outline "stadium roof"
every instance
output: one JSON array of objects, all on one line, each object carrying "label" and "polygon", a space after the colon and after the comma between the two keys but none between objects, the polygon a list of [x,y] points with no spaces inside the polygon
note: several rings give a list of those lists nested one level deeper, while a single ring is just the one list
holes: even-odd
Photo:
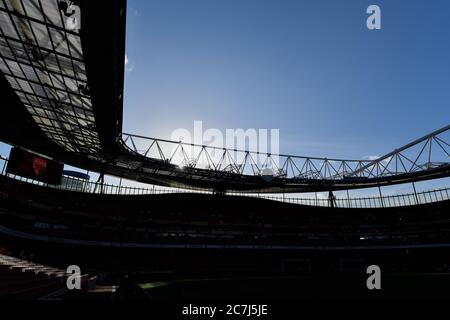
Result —
[{"label": "stadium roof", "polygon": [[92,3],[94,1],[58,1],[54,0],[12,1],[0,1],[0,68],[4,76],[0,78],[4,94],[5,107],[0,129],[2,140],[20,146],[51,156],[58,160],[101,172],[101,164],[107,163],[116,156],[119,150],[116,140],[121,131],[125,25],[126,1],[112,1],[107,4]]},{"label": "stadium roof", "polygon": [[[181,168],[163,155],[157,158],[143,155],[135,148],[129,148],[122,139],[122,118],[124,73],[126,0],[119,0],[103,2],[88,0],[63,1],[51,0],[0,0],[0,86],[2,94],[2,115],[0,119],[0,140],[52,157],[59,161],[89,170],[111,174],[143,182],[169,186],[261,191],[278,192],[297,192],[366,187],[448,176],[450,171],[448,162],[447,143],[441,140],[447,155],[446,161],[437,166],[429,159],[425,167],[414,163],[410,170],[390,171],[388,175],[374,174],[374,168],[382,168],[386,174],[386,163],[381,161],[375,162],[287,156],[285,164],[298,167],[295,161],[303,161],[305,170],[289,177],[285,174],[266,179],[257,174],[247,174],[239,169],[243,164],[231,166],[235,171],[215,166],[204,168],[193,166]],[[448,131],[448,126],[418,142],[435,139],[435,135]],[[158,147],[160,155],[159,145],[167,141],[152,139],[152,146]],[[357,177],[351,172],[358,172]]]},{"label": "stadium roof", "polygon": [[1,42],[3,58],[0,65],[2,71],[10,85],[37,125],[47,137],[68,152],[74,152],[84,154],[95,158],[99,152],[100,144],[98,133],[95,129],[95,121],[89,89],[80,36],[76,18],[72,20],[73,26],[69,22],[71,18],[66,16],[70,9],[60,10],[56,1],[47,2],[41,1],[14,1],[6,2],[7,8],[0,13],[1,29],[2,35]]}]

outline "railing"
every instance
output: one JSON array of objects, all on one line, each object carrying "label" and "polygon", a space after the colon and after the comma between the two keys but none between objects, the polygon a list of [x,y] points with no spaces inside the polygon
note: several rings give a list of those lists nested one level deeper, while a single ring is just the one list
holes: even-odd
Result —
[{"label": "railing", "polygon": [[373,197],[349,198],[338,198],[333,200],[333,205],[331,200],[327,199],[315,198],[281,197],[279,196],[237,194],[236,195],[257,197],[277,201],[295,204],[311,206],[331,207],[332,206],[340,208],[376,208],[397,207],[423,204],[441,201],[450,200],[450,188],[442,188],[444,189],[439,189],[414,193]]},{"label": "railing", "polygon": [[[275,196],[264,194],[250,194],[234,192],[227,192],[228,195],[259,198],[301,205],[329,207],[332,206],[342,208],[372,208],[395,207],[423,204],[441,201],[450,200],[450,188],[443,188],[441,189],[412,193],[371,197],[349,198],[337,198],[333,200],[320,198],[306,198]],[[103,194],[128,195],[147,195],[168,194],[189,193],[212,194],[212,191],[203,191],[184,189],[162,189],[153,187],[149,188],[117,185],[91,181],[63,175],[61,186],[48,184],[28,178],[5,173],[8,159],[0,156],[0,162],[1,174],[20,181],[56,189],[88,193]]]},{"label": "railing", "polygon": [[191,193],[212,194],[212,191],[181,189],[164,189],[152,187],[150,188],[139,187],[111,184],[87,180],[65,175],[62,176],[62,181],[60,185],[55,185],[49,184],[29,178],[7,173],[6,170],[8,159],[0,155],[0,161],[1,175],[10,177],[16,180],[50,188],[71,191],[88,193],[105,194],[130,195],[160,194],[181,193]]}]

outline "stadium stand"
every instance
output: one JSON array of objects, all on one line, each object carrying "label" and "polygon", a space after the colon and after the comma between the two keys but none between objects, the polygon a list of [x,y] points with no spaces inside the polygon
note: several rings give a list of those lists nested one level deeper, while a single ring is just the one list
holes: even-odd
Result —
[{"label": "stadium stand", "polygon": [[93,244],[97,241],[112,246],[146,246],[150,247],[179,246],[229,246],[255,248],[259,246],[303,248],[331,246],[337,248],[344,246],[367,247],[385,245],[393,247],[397,245],[414,246],[450,243],[450,220],[448,216],[449,200],[417,206],[407,206],[396,208],[370,209],[353,208],[349,209],[295,205],[263,199],[218,195],[196,194],[141,195],[129,196],[101,195],[50,189],[21,182],[2,176],[0,186],[2,201],[1,214],[3,231],[13,230],[22,232],[21,236],[48,237],[70,240]]},{"label": "stadium stand", "polygon": [[[356,271],[361,274],[369,263],[383,265],[383,272],[433,272],[450,276],[450,202],[447,189],[417,195],[414,184],[419,181],[449,177],[448,144],[444,136],[450,132],[448,125],[373,160],[357,160],[281,155],[283,165],[268,175],[262,174],[265,161],[255,170],[250,151],[245,151],[244,165],[228,157],[237,150],[225,149],[219,161],[202,165],[197,161],[172,162],[172,146],[184,152],[185,143],[122,133],[124,86],[126,0],[105,1],[71,0],[4,1],[0,7],[0,87],[2,91],[2,116],[0,120],[0,140],[14,147],[9,159],[1,157],[0,192],[0,275],[0,299],[78,299],[79,294],[67,292],[65,268],[75,262],[83,270],[84,298],[149,298],[144,290],[168,283],[176,283],[167,296],[177,296],[184,290],[188,296],[204,284],[192,283],[183,288],[186,279],[202,277],[232,279],[215,291],[231,296],[243,291],[253,294],[257,292],[293,297],[304,282],[281,281],[279,275],[329,274],[320,280],[326,288],[334,272]],[[135,189],[112,186],[117,193],[104,192],[104,175],[165,187],[190,189],[206,193],[122,194]],[[330,192],[330,201],[312,200],[312,205],[235,195],[229,192],[276,192]],[[334,199],[333,191],[377,187],[381,198],[365,198],[361,207],[356,200]],[[396,195],[382,199],[381,187],[412,182],[414,194],[406,196]],[[93,192],[88,174],[70,178],[62,173],[65,164],[100,175]],[[324,290],[310,282],[305,288],[318,294]],[[197,159],[211,147],[189,145],[194,149],[200,147]],[[135,145],[139,140],[146,143],[144,148]],[[296,283],[290,290],[284,290],[289,283]],[[355,283],[359,287],[361,278],[359,273]],[[27,181],[20,181],[12,176],[20,176]],[[276,155],[266,154],[266,161]],[[240,276],[254,279],[246,282]]]},{"label": "stadium stand", "polygon": [[[12,299],[16,300],[33,299],[48,299],[57,296],[61,296],[68,291],[66,284],[67,275],[65,271],[60,269],[34,263],[29,261],[0,254],[0,299]],[[81,279],[82,283],[86,281],[88,276],[84,274]]]}]

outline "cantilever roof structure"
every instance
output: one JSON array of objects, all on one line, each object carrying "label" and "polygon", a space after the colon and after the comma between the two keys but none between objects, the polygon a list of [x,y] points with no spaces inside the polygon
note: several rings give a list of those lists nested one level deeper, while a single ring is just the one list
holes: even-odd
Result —
[{"label": "cantilever roof structure", "polygon": [[[225,165],[225,157],[230,158],[242,151],[222,149],[223,158],[216,162],[208,160],[212,148],[122,134],[123,87],[124,73],[126,0],[119,0],[103,2],[87,0],[0,0],[0,79],[2,114],[0,121],[0,140],[52,157],[59,161],[79,167],[145,182],[169,186],[275,192],[293,192],[331,190],[368,187],[450,176],[448,143],[441,135],[450,131],[448,126],[422,138],[376,161],[331,159],[314,157],[282,156],[285,160],[279,167],[273,167],[274,176],[269,179],[260,176],[261,164],[251,163],[252,153],[243,151],[245,162],[239,162],[232,159]],[[175,163],[172,159],[174,150],[185,151],[185,147],[197,149],[197,155],[192,159],[184,159],[185,164]],[[421,144],[425,144],[417,157],[405,157],[404,150]],[[149,142],[145,152],[140,152],[135,143],[138,138]],[[432,159],[431,147],[437,148],[444,155],[438,160]],[[207,165],[202,166],[198,160],[201,156],[207,158]],[[265,162],[269,162],[273,155],[267,154]],[[163,150],[162,144],[168,144],[169,150]],[[419,158],[425,154],[429,155],[424,161]],[[152,148],[158,152],[152,154]]]},{"label": "cantilever roof structure", "polygon": [[2,58],[0,62],[0,68],[8,82],[35,122],[48,138],[56,143],[67,151],[86,155],[98,159],[96,155],[100,152],[100,144],[98,134],[95,128],[95,121],[90,94],[79,30],[79,8],[75,5],[62,7],[65,2],[49,1],[2,1],[0,15],[1,32],[0,43],[2,50]]},{"label": "cantilever roof structure", "polygon": [[[116,1],[106,4],[94,4],[90,1],[73,1],[41,0],[26,1],[18,0],[0,0],[0,69],[3,75],[2,86],[5,92],[3,102],[6,107],[1,128],[3,140],[50,156],[68,163],[86,162],[82,166],[88,165],[90,159],[98,163],[89,165],[95,167],[110,159],[108,141],[116,139],[117,133],[121,131],[121,122],[123,79],[123,59],[117,59],[124,56],[124,42],[126,1]],[[89,63],[96,66],[90,68],[89,78],[87,68]],[[89,55],[90,59],[86,59],[86,51],[91,51]],[[91,94],[92,90],[96,92],[95,98]],[[95,99],[97,107],[93,108]],[[95,121],[100,118],[105,121]]]}]

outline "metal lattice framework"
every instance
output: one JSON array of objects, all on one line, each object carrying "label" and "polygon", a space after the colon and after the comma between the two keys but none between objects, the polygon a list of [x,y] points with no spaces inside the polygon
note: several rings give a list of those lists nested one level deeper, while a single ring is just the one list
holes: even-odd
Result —
[{"label": "metal lattice framework", "polygon": [[124,143],[134,151],[146,157],[163,161],[175,165],[183,170],[200,169],[243,175],[271,175],[282,178],[321,179],[339,179],[371,162],[367,160],[347,160],[300,156],[264,153],[202,145],[146,137],[133,134],[123,133]]},{"label": "metal lattice framework", "polygon": [[[5,94],[5,112],[18,108],[22,111],[4,113],[15,121],[10,125],[8,120],[2,122],[3,129],[0,138],[4,141],[48,156],[56,160],[80,167],[144,182],[167,186],[205,189],[268,192],[305,192],[323,190],[337,190],[385,185],[450,176],[448,126],[376,159],[352,160],[264,153],[191,144],[122,133],[122,119],[126,0],[113,0],[102,3],[88,0],[0,0],[0,84]],[[28,140],[19,138],[11,131],[29,135]]]},{"label": "metal lattice framework", "polygon": [[95,126],[94,114],[90,95],[79,30],[80,23],[79,7],[69,1],[13,0],[0,0],[0,69],[19,98],[41,130],[52,140],[69,152],[86,155],[92,157],[100,152],[100,142]]},{"label": "metal lattice framework", "polygon": [[448,167],[450,150],[448,136],[450,125],[414,141],[396,150],[374,160],[353,160],[287,155],[282,154],[278,155],[210,146],[152,138],[127,133],[123,134],[124,141],[133,151],[150,158],[166,162],[177,166],[183,170],[200,169],[244,175],[262,176],[268,179],[273,178],[300,180],[334,180],[379,178],[407,174],[442,167]]},{"label": "metal lattice framework", "polygon": [[425,170],[433,169],[448,166],[450,157],[449,136],[449,132],[450,126],[446,126],[387,154],[374,160],[362,167],[352,172],[349,177],[384,177],[419,172]]}]

